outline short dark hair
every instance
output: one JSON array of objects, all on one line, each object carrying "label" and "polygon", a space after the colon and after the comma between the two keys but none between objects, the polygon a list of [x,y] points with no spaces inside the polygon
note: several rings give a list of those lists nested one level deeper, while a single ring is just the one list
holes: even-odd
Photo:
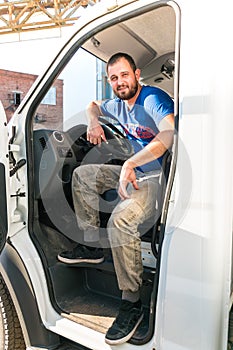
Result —
[{"label": "short dark hair", "polygon": [[110,66],[114,64],[122,58],[126,59],[130,65],[133,71],[134,72],[135,72],[137,68],[134,60],[129,54],[121,52],[118,52],[110,57],[107,63],[106,70],[107,74],[108,72],[109,65]]}]

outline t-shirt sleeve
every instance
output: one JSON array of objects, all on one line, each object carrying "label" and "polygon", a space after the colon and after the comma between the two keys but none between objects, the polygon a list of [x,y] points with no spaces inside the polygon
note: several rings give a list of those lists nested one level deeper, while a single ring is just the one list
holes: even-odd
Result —
[{"label": "t-shirt sleeve", "polygon": [[114,116],[118,115],[117,106],[117,104],[115,100],[113,99],[110,99],[103,101],[100,106],[101,111],[103,116],[106,116],[114,119],[115,121],[116,119],[116,117]]},{"label": "t-shirt sleeve", "polygon": [[144,103],[144,107],[148,113],[152,116],[155,121],[156,125],[158,126],[162,119],[168,115],[174,113],[174,103],[172,99],[167,93],[162,90],[157,90],[159,91],[155,94],[151,94],[146,97]]}]

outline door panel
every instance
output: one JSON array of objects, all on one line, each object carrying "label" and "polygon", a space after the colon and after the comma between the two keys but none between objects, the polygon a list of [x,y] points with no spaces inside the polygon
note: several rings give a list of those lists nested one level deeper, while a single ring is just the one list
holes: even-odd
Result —
[{"label": "door panel", "polygon": [[7,201],[7,197],[9,186],[9,169],[8,146],[8,140],[7,125],[5,112],[1,102],[0,103],[0,187],[1,191],[0,198],[0,253],[5,245],[8,229],[8,216],[7,212],[8,210]]}]

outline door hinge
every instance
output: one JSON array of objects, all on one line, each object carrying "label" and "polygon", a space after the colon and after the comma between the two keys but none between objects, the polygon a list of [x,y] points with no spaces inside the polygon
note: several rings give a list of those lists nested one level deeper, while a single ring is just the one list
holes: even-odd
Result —
[{"label": "door hinge", "polygon": [[9,196],[11,197],[26,197],[26,192],[21,192],[23,193],[13,194]]},{"label": "door hinge", "polygon": [[26,164],[26,159],[20,159],[16,164],[10,171],[10,177],[14,175],[20,168]]}]

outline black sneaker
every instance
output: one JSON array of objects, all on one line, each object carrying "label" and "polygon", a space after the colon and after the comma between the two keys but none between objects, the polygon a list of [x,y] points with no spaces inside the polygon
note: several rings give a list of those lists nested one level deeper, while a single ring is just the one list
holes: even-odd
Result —
[{"label": "black sneaker", "polygon": [[58,260],[62,262],[67,264],[88,263],[92,263],[96,264],[100,263],[104,261],[104,257],[103,250],[102,248],[96,248],[88,247],[84,245],[78,244],[74,249],[70,251],[66,251],[59,254],[58,255]]},{"label": "black sneaker", "polygon": [[140,299],[138,302],[134,303],[126,300],[122,300],[118,315],[112,325],[108,330],[105,337],[105,342],[110,345],[114,345],[121,344],[128,341],[133,335],[142,320],[144,315],[142,305]]}]

